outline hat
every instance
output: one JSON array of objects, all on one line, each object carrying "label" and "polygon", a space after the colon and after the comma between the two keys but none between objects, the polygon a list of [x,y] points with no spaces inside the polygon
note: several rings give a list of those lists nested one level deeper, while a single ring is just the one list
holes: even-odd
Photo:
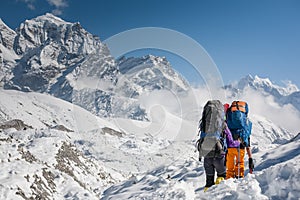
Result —
[{"label": "hat", "polygon": [[230,106],[228,103],[226,103],[222,106],[224,106],[224,112],[227,113],[227,111]]}]

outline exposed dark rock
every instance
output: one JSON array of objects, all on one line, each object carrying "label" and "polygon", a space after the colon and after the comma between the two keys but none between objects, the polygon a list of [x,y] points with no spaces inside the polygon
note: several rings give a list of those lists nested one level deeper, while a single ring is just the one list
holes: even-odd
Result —
[{"label": "exposed dark rock", "polygon": [[110,128],[106,127],[102,128],[103,133],[115,136],[121,137],[125,134],[123,133]]},{"label": "exposed dark rock", "polygon": [[57,125],[50,128],[53,129],[54,129],[62,131],[71,132],[75,132],[72,130],[67,128],[63,125]]},{"label": "exposed dark rock", "polygon": [[12,119],[14,120],[7,121],[1,124],[0,125],[0,129],[4,129],[3,130],[7,129],[14,128],[19,131],[21,130],[25,130],[29,128],[29,129],[33,129],[33,127],[29,125],[26,125],[22,120],[16,119]]}]

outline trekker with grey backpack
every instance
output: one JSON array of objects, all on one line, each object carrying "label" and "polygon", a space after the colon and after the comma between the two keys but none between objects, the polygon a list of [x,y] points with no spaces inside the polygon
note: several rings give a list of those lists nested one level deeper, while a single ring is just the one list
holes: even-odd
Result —
[{"label": "trekker with grey backpack", "polygon": [[[197,146],[199,153],[199,160],[201,161],[204,156],[204,167],[206,175],[206,184],[204,190],[205,191],[214,184],[218,184],[226,178],[225,156],[227,149],[227,142],[232,143],[237,143],[238,146],[240,141],[234,141],[225,121],[225,116],[223,104],[218,100],[209,100],[204,107],[199,125],[199,133],[200,137],[197,142]],[[215,172],[217,172],[217,178],[215,183]]]}]

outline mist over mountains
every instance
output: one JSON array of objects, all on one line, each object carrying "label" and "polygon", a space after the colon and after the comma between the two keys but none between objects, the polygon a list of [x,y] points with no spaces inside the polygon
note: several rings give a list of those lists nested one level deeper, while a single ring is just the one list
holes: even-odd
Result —
[{"label": "mist over mountains", "polygon": [[246,89],[246,88],[250,88],[261,92],[264,94],[272,95],[279,104],[282,105],[290,104],[297,108],[299,111],[300,109],[299,104],[299,100],[297,100],[297,97],[299,97],[300,92],[298,87],[294,84],[290,82],[285,82],[285,87],[276,85],[277,84],[273,84],[269,78],[261,78],[257,76],[254,76],[248,75],[237,82],[227,86],[224,87],[227,89],[231,89],[235,91],[237,93]]},{"label": "mist over mountains", "polygon": [[[191,89],[187,81],[174,71],[171,65],[165,58],[149,55],[138,58],[129,58],[123,57],[116,60],[111,55],[106,45],[102,43],[98,37],[87,32],[78,22],[74,23],[67,22],[51,14],[47,14],[25,21],[14,31],[7,26],[4,22],[0,21],[1,68],[0,77],[1,83],[5,89],[15,89],[27,92],[32,91],[51,94],[56,97],[66,100],[82,107],[97,115],[104,117],[122,117],[140,120],[149,120],[145,108],[141,107],[138,99],[143,94],[159,90],[171,91],[177,95],[185,94]],[[291,104],[299,110],[299,89],[289,82],[286,87],[280,87],[272,84],[270,80],[248,75],[237,83],[225,87],[236,94],[248,87],[272,95],[280,105]]]}]

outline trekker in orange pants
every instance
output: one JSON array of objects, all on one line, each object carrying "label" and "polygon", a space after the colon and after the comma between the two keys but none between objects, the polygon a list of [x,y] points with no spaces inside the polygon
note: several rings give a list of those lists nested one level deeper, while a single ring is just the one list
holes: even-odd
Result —
[{"label": "trekker in orange pants", "polygon": [[[228,147],[228,149],[226,157],[226,166],[227,170],[226,175],[226,179],[233,178],[240,178],[244,177],[245,166],[244,165],[245,149],[246,149],[249,159],[249,168],[250,170],[254,168],[250,146],[246,147],[245,146],[245,145],[241,143],[239,147]],[[250,139],[249,142],[250,144]]]},{"label": "trekker in orange pants", "polygon": [[245,151],[244,149],[240,149],[240,147],[236,147],[238,148],[228,148],[226,162],[226,166],[227,170],[226,175],[226,179],[238,177],[243,177],[244,175],[244,159]]},{"label": "trekker in orange pants", "polygon": [[[244,127],[242,128],[243,132],[248,131],[245,133],[251,133],[252,123],[247,119],[248,111],[248,106],[246,102],[234,101],[230,107],[229,104],[224,104],[224,109],[226,106],[226,122],[228,119],[232,127],[231,132],[236,134],[231,135],[235,141],[240,141],[240,145],[235,145],[237,144],[227,142],[228,146],[226,157],[226,166],[227,170],[226,175],[226,179],[233,178],[240,178],[244,177],[244,173],[245,169],[244,164],[245,148],[248,155],[249,166],[249,170],[251,174],[254,167],[250,145],[250,135],[245,142],[239,135],[241,127],[238,127],[242,125],[247,127],[247,130],[244,129]],[[241,113],[241,114],[233,116],[232,112],[233,113]],[[236,119],[238,123],[236,124],[232,123]],[[245,120],[243,116],[247,118]],[[241,115],[244,113],[246,115]]]}]

